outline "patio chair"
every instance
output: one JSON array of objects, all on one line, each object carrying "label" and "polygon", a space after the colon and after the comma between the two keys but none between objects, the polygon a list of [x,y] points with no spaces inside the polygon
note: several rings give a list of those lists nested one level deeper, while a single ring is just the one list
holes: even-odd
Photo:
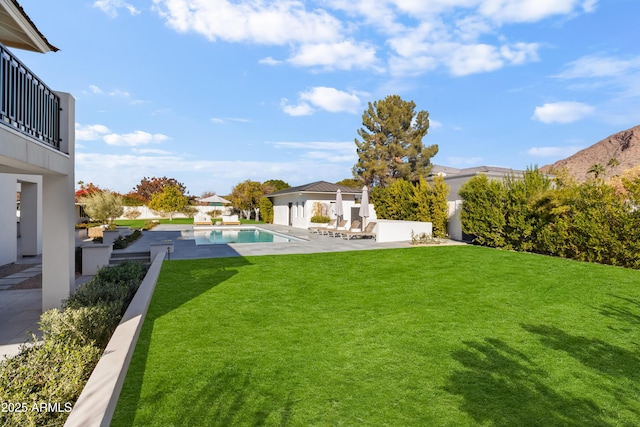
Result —
[{"label": "patio chair", "polygon": [[239,225],[241,224],[239,220],[237,213],[236,215],[222,215],[222,225]]},{"label": "patio chair", "polygon": [[314,227],[309,227],[308,230],[313,233],[321,234],[321,230],[325,230],[329,227],[335,227],[336,221],[337,220],[333,219],[328,223],[323,224],[325,225]]},{"label": "patio chair", "polygon": [[206,215],[202,214],[198,214],[194,216],[194,226],[208,226],[212,225],[212,223],[211,218]]},{"label": "patio chair", "polygon": [[376,234],[373,231],[376,225],[376,222],[371,222],[367,224],[367,225],[364,231],[343,231],[340,236],[349,240],[353,237],[371,237],[375,238]]},{"label": "patio chair", "polygon": [[342,232],[347,231],[353,228],[355,228],[354,227],[353,223],[358,222],[359,225],[359,221],[355,221],[350,224],[352,225],[348,225],[348,221],[347,220],[343,220],[340,226],[336,228],[330,229],[327,230],[328,235],[332,237],[339,237]]},{"label": "patio chair", "polygon": [[334,237],[339,237],[343,234],[341,233],[350,232],[361,231],[361,224],[360,220],[354,220],[351,224],[348,229],[346,228],[343,230],[336,230],[332,233]]},{"label": "patio chair", "polygon": [[334,231],[339,230],[343,230],[346,228],[348,221],[346,220],[341,220],[337,225],[337,227],[325,227],[327,228],[321,230],[320,234],[323,235],[331,235]]}]

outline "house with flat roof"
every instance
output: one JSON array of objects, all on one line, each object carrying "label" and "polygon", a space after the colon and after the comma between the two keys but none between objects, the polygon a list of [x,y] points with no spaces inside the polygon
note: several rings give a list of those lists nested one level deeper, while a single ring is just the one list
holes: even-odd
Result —
[{"label": "house with flat roof", "polygon": [[[267,195],[273,204],[274,214],[274,224],[290,226],[301,228],[308,228],[311,223],[311,217],[318,213],[335,219],[335,205],[337,192],[340,188],[343,203],[344,219],[350,222],[359,218],[359,212],[362,190],[323,181],[318,181],[290,188],[272,193]],[[367,220],[375,220],[375,210],[370,203],[370,211],[371,215]]]},{"label": "house with flat roof", "polygon": [[[67,299],[75,283],[74,262],[75,243],[74,234],[74,188],[75,100],[70,94],[53,90],[40,78],[23,64],[12,49],[19,49],[42,53],[54,52],[59,49],[49,43],[16,0],[0,0],[0,243],[0,265],[16,262],[18,255],[18,233],[22,255],[31,256],[42,255],[42,310],[60,306],[63,299]],[[16,210],[16,193],[20,192],[20,225],[18,230]]]},{"label": "house with flat roof", "polygon": [[450,189],[449,194],[447,198],[449,205],[448,233],[451,239],[463,241],[467,239],[462,230],[460,218],[460,213],[462,209],[462,200],[459,194],[460,188],[470,179],[478,175],[485,175],[490,179],[502,179],[508,176],[520,177],[524,177],[524,171],[507,168],[491,166],[480,166],[460,169],[446,166],[434,165],[431,171],[429,180],[436,176],[442,176]]}]

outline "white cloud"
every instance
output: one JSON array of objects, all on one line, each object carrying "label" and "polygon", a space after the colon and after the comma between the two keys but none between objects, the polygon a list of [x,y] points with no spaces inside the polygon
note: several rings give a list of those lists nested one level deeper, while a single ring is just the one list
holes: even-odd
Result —
[{"label": "white cloud", "polygon": [[362,106],[362,102],[357,94],[353,92],[349,93],[334,88],[321,86],[319,87],[314,87],[307,91],[300,93],[300,100],[307,101],[316,106],[330,112],[337,113],[341,112],[354,113],[358,113]]},{"label": "white cloud", "polygon": [[297,150],[302,151],[300,157],[304,159],[326,161],[332,163],[340,163],[344,162],[353,163],[357,160],[357,156],[354,142],[275,142],[271,143],[278,149],[289,150]]},{"label": "white cloud", "polygon": [[501,23],[536,22],[557,15],[569,15],[581,9],[583,12],[591,12],[595,9],[596,0],[484,0],[480,2],[479,12],[483,15]]},{"label": "white cloud", "polygon": [[320,66],[329,70],[335,69],[348,70],[355,68],[368,68],[376,62],[376,49],[372,45],[365,43],[360,43],[349,40],[333,43],[304,44],[288,61],[292,64],[299,66]]},{"label": "white cloud", "polygon": [[640,56],[636,57],[622,59],[603,55],[591,55],[582,57],[569,63],[562,72],[554,77],[564,79],[615,77],[623,76],[633,72],[640,72]]},{"label": "white cloud", "polygon": [[124,193],[130,191],[145,176],[166,176],[173,177],[185,183],[190,194],[201,194],[212,189],[212,183],[216,183],[214,190],[220,194],[228,194],[234,185],[247,179],[255,180],[260,182],[277,177],[286,181],[293,185],[297,185],[322,179],[334,182],[350,176],[350,165],[341,165],[328,159],[310,159],[302,156],[290,161],[280,161],[272,162],[250,161],[207,160],[178,153],[157,154],[147,153],[130,154],[76,153],[76,179],[95,183],[101,187]]},{"label": "white cloud", "polygon": [[[534,41],[508,40],[499,31],[504,25],[536,22],[552,17],[569,17],[594,10],[598,0],[429,0],[329,0],[313,4],[301,0],[154,0],[154,8],[171,28],[180,32],[193,32],[211,40],[284,46],[290,49],[289,57],[280,61],[268,56],[260,60],[260,64],[273,65],[287,63],[294,66],[317,67],[327,70],[349,70],[359,68],[390,71],[394,75],[418,75],[444,66],[455,76],[494,71],[510,65],[518,65],[538,60],[539,43]],[[386,62],[383,68],[382,57]]]},{"label": "white cloud", "polygon": [[202,35],[212,41],[220,39],[231,42],[244,42],[274,45],[284,45],[290,43],[314,43],[338,40],[343,27],[340,21],[322,9],[307,11],[303,2],[294,0],[259,1],[197,0],[154,0],[155,8],[166,20],[169,26],[180,32],[194,32]]},{"label": "white cloud", "polygon": [[126,134],[116,134],[114,133],[106,135],[103,138],[108,145],[121,146],[134,146],[145,145],[151,143],[159,143],[168,139],[168,136],[159,133],[153,134],[139,130],[134,131],[134,132]]},{"label": "white cloud", "polygon": [[94,85],[90,85],[89,88],[92,93],[97,94],[102,94],[103,92],[98,86]]},{"label": "white cloud", "polygon": [[539,60],[538,52],[540,45],[536,43],[502,43],[498,45],[483,43],[473,43],[474,37],[467,35],[462,39],[456,41],[445,25],[439,22],[424,23],[414,32],[408,31],[404,34],[391,38],[389,44],[395,54],[391,58],[389,62],[390,70],[393,75],[416,75],[433,70],[441,66],[447,67],[452,75],[459,76],[498,70],[507,65],[519,65]]},{"label": "white cloud", "polygon": [[505,64],[496,47],[484,44],[471,45],[461,46],[453,52],[451,56],[447,61],[450,69],[453,75],[462,76],[475,73],[492,71],[501,68]]},{"label": "white cloud", "polygon": [[283,111],[287,114],[291,116],[304,116],[313,114],[314,110],[309,104],[304,102],[300,102],[296,105],[290,105],[287,98],[283,98],[280,105]]},{"label": "white cloud", "polygon": [[99,139],[106,134],[109,133],[109,129],[105,126],[100,124],[86,125],[82,125],[76,122],[75,127],[75,136],[76,140],[91,141]]},{"label": "white cloud", "polygon": [[124,98],[128,98],[130,97],[130,93],[127,91],[117,89],[109,92],[109,96],[120,97]]},{"label": "white cloud", "polygon": [[582,119],[590,115],[595,111],[595,107],[583,103],[571,101],[563,101],[565,102],[548,103],[535,108],[534,114],[532,118],[541,122],[549,124],[552,123],[571,123]]},{"label": "white cloud", "polygon": [[218,124],[222,124],[230,122],[247,123],[251,121],[249,119],[241,118],[232,118],[234,117],[228,118],[219,118],[215,117],[210,119],[211,122]]},{"label": "white cloud", "polygon": [[281,106],[286,113],[293,116],[308,115],[312,114],[319,108],[334,113],[339,113],[344,112],[353,114],[358,113],[362,106],[362,102],[360,96],[365,94],[344,92],[334,88],[321,86],[319,87],[314,87],[306,91],[299,93],[299,99],[297,105],[290,105],[286,98],[282,100]]},{"label": "white cloud", "polygon": [[108,15],[113,18],[117,17],[118,13],[118,9],[124,9],[128,11],[132,15],[136,15],[141,12],[133,6],[133,5],[122,0],[96,0],[93,4],[93,6],[99,9]]},{"label": "white cloud", "polygon": [[152,154],[165,156],[166,155],[172,155],[175,154],[167,150],[156,149],[146,148],[141,149],[139,148],[133,148],[132,151],[137,154]]},{"label": "white cloud", "polygon": [[443,127],[443,125],[441,122],[434,120],[430,118],[429,121],[429,129],[432,130],[438,129]]},{"label": "white cloud", "polygon": [[538,157],[553,157],[562,158],[570,156],[581,150],[581,149],[585,147],[576,146],[556,147],[550,146],[545,147],[533,147],[527,150],[527,154]]},{"label": "white cloud", "polygon": [[258,62],[261,64],[275,66],[273,65],[278,65],[282,64],[283,61],[277,60],[271,57],[267,57],[260,59]]}]

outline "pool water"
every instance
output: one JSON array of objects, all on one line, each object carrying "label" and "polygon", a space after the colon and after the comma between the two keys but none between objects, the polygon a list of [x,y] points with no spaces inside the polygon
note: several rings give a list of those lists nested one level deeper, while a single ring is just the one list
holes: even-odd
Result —
[{"label": "pool water", "polygon": [[282,243],[300,240],[282,235],[276,234],[255,228],[249,228],[239,229],[235,229],[206,230],[194,231],[194,238],[196,245],[228,244],[229,243]]}]

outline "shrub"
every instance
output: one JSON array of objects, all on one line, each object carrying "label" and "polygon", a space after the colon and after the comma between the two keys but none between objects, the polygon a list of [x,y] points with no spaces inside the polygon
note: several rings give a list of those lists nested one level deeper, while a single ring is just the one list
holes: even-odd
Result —
[{"label": "shrub", "polygon": [[142,232],[140,230],[136,230],[130,234],[126,236],[122,236],[115,240],[113,244],[113,249],[123,249],[125,248],[142,236]]},{"label": "shrub", "polygon": [[138,218],[141,214],[141,213],[138,209],[134,208],[135,209],[129,209],[125,212],[124,217],[125,217],[132,220]]},{"label": "shrub", "polygon": [[320,215],[315,215],[310,218],[310,222],[315,223],[328,223],[331,221],[330,218],[331,217]]},{"label": "shrub", "polygon": [[434,237],[447,237],[448,206],[447,197],[450,189],[442,177],[435,177],[433,187],[422,177],[414,184],[399,178],[386,188],[374,187],[371,192],[371,200],[375,207],[377,217],[381,219],[416,221],[432,222]]},{"label": "shrub", "polygon": [[117,326],[121,315],[121,301],[116,301],[106,304],[102,303],[92,307],[67,308],[63,310],[53,309],[44,312],[41,317],[40,324],[44,341],[53,341],[61,345],[83,346],[92,345],[102,348],[106,347],[111,335]]},{"label": "shrub", "polygon": [[259,205],[260,215],[265,223],[273,223],[274,217],[273,205],[270,199],[266,197],[262,197],[259,201]]},{"label": "shrub", "polygon": [[114,310],[122,316],[129,302],[133,297],[146,272],[146,267],[139,262],[125,261],[117,266],[101,269],[92,280],[80,286],[70,297],[64,304],[64,308],[76,308],[99,305],[99,304],[110,306],[115,304]]},{"label": "shrub", "polygon": [[180,210],[180,212],[189,218],[194,218],[197,213],[198,215],[199,210],[194,206],[190,205],[187,205]]},{"label": "shrub", "polygon": [[[33,342],[22,347],[19,354],[0,363],[0,402],[26,403],[25,411],[0,412],[0,425],[16,426],[33,425],[62,426],[120,320],[146,273],[146,267],[139,263],[128,261],[116,266],[101,269],[91,281],[79,287],[65,303],[63,310],[53,309],[42,314],[40,325],[43,334],[41,343],[34,337]],[[38,410],[40,404],[58,404],[57,410]]]},{"label": "shrub", "polygon": [[141,228],[143,230],[149,230],[156,226],[159,222],[155,222],[152,220],[146,220]]},{"label": "shrub", "polygon": [[[0,363],[0,402],[23,403],[27,405],[23,412],[14,411],[0,413],[0,426],[62,426],[90,375],[102,352],[100,348],[90,345],[80,346],[58,342],[53,340],[45,340],[42,344],[33,343],[22,348],[21,354]],[[37,410],[40,404],[58,403],[60,411]]]},{"label": "shrub", "polygon": [[474,177],[469,180],[460,188],[459,193],[464,201],[460,217],[463,231],[467,234],[472,235],[474,242],[484,245],[501,248],[505,246],[504,228],[505,224],[504,202],[505,198],[504,187],[500,181],[490,180],[483,174]]},{"label": "shrub", "polygon": [[[460,188],[460,194],[464,201],[461,217],[463,231],[473,236],[475,242],[488,246],[534,252],[585,261],[635,268],[640,268],[640,211],[637,210],[633,191],[621,194],[616,188],[597,178],[581,183],[556,179],[556,187],[552,188],[550,180],[542,175],[537,169],[525,171],[524,178],[507,177],[502,181],[490,180],[483,175],[472,178]],[[627,185],[632,188],[631,180]]]},{"label": "shrub", "polygon": [[215,209],[211,210],[204,213],[208,215],[212,218],[217,218],[221,215],[222,211],[219,209]]}]

